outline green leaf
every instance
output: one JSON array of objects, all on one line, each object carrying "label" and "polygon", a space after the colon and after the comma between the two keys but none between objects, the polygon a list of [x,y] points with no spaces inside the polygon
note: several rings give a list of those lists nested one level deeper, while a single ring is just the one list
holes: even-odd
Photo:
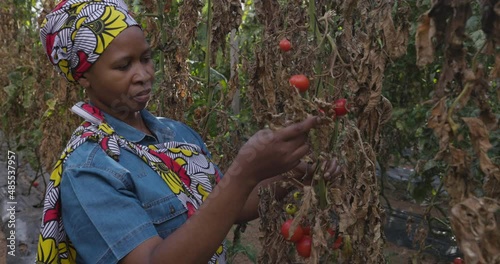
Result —
[{"label": "green leaf", "polygon": [[26,109],[30,108],[32,105],[34,100],[33,98],[35,94],[34,88],[35,78],[31,76],[29,76],[23,80],[24,93],[23,100],[23,107]]},{"label": "green leaf", "polygon": [[53,98],[55,99],[51,99],[47,100],[46,104],[49,108],[51,110],[55,110],[55,105],[57,102],[57,98]]},{"label": "green leaf", "polygon": [[412,197],[418,202],[416,203],[422,203],[425,199],[427,197],[427,193],[428,193],[430,189],[430,185],[424,182],[420,182],[416,183],[412,193]]},{"label": "green leaf", "polygon": [[47,104],[48,108],[44,113],[43,117],[50,117],[53,113],[55,109],[55,106],[57,102],[57,98],[53,98],[46,101],[46,106]]},{"label": "green leaf", "polygon": [[6,93],[8,94],[9,100],[12,100],[10,99],[15,98],[17,93],[18,87],[12,84],[8,84],[10,85],[6,86],[3,88]]},{"label": "green leaf", "polygon": [[8,74],[8,78],[11,84],[12,84],[19,87],[22,86],[22,75],[21,73],[17,71],[14,71]]},{"label": "green leaf", "polygon": [[53,98],[54,96],[54,94],[50,92],[47,91],[44,93],[43,100],[46,101]]},{"label": "green leaf", "polygon": [[437,163],[433,160],[428,160],[424,166],[423,171],[427,171],[437,166]]}]

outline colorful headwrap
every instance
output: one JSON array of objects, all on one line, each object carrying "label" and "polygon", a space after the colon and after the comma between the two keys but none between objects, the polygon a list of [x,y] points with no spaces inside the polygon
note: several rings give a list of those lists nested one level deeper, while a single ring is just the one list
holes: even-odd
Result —
[{"label": "colorful headwrap", "polygon": [[121,0],[64,0],[57,5],[55,9],[48,14],[42,23],[40,33],[41,41],[51,62],[61,74],[65,76],[68,81],[73,82],[77,81],[96,61],[113,39],[124,30],[131,26],[138,25],[128,11],[127,5]]}]

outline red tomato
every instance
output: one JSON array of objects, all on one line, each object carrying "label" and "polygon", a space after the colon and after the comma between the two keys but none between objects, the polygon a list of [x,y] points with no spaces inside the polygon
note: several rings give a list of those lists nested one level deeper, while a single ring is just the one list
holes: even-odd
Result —
[{"label": "red tomato", "polygon": [[462,264],[465,262],[461,259],[463,258],[457,257],[456,257],[453,262],[453,264]]},{"label": "red tomato", "polygon": [[[342,243],[343,240],[341,236],[339,235],[333,244],[332,247],[334,250],[337,249],[339,249],[341,247]],[[334,229],[332,228],[328,228],[327,231],[332,237],[334,237],[336,233]]]},{"label": "red tomato", "polygon": [[306,235],[310,235],[311,229],[309,226],[304,227],[302,228],[303,230],[303,234]]},{"label": "red tomato", "polygon": [[39,183],[38,182],[34,182],[32,184],[34,187],[38,187]]},{"label": "red tomato", "polygon": [[342,244],[343,239],[341,238],[343,237],[339,236],[338,237],[333,244],[332,248],[335,250],[340,248]]},{"label": "red tomato", "polygon": [[310,83],[308,78],[304,75],[302,74],[298,74],[300,75],[293,75],[289,80],[290,85],[291,85],[296,88],[301,92],[304,92],[308,90],[309,88]]},{"label": "red tomato", "polygon": [[306,258],[310,257],[311,251],[312,241],[312,237],[308,235],[304,235],[301,240],[296,243],[296,249],[298,254],[303,257]]},{"label": "red tomato", "polygon": [[286,240],[290,241],[295,242],[299,241],[303,236],[303,230],[301,226],[299,225],[298,224],[296,228],[293,233],[294,234],[290,234],[290,229],[293,219],[288,219],[290,220],[285,221],[282,226],[281,228],[281,232],[285,239]]},{"label": "red tomato", "polygon": [[291,48],[291,42],[287,39],[286,38],[282,39],[279,43],[279,46],[282,51],[286,52],[290,50]]},{"label": "red tomato", "polygon": [[332,237],[335,236],[335,230],[334,229],[330,227],[330,228],[327,229],[327,231]]},{"label": "red tomato", "polygon": [[342,98],[343,99],[339,99],[334,102],[334,110],[336,114],[336,116],[341,116],[346,115],[348,111],[346,103],[347,101],[346,99]]}]

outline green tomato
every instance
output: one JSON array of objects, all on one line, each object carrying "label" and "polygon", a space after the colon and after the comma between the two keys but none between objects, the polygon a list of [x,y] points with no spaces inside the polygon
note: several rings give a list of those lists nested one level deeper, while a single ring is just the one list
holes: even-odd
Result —
[{"label": "green tomato", "polygon": [[300,200],[302,196],[301,192],[297,191],[293,193],[293,196],[294,200],[298,201]]},{"label": "green tomato", "polygon": [[290,204],[292,203],[288,204],[287,204],[285,208],[286,213],[290,215],[294,215],[297,211],[297,206],[294,204]]}]

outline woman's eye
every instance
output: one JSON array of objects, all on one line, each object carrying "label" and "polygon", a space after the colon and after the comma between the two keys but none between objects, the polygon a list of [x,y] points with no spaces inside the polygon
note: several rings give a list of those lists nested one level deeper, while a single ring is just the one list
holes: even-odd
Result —
[{"label": "woman's eye", "polygon": [[116,65],[115,69],[122,71],[127,70],[129,68],[130,64],[130,62],[128,62],[124,63],[126,62]]}]

